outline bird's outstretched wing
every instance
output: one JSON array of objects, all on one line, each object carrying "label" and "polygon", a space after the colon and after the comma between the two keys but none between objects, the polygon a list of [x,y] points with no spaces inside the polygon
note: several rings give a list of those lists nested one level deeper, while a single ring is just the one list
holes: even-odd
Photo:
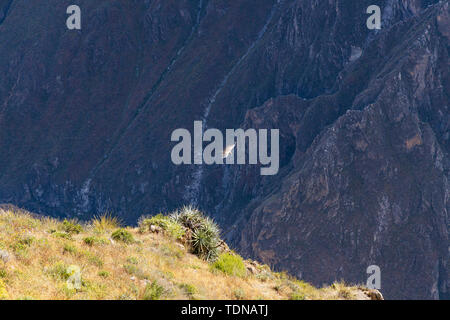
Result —
[{"label": "bird's outstretched wing", "polygon": [[232,144],[234,145],[230,145],[226,147],[223,151],[223,157],[224,159],[228,157],[233,151],[236,145],[237,144]]}]

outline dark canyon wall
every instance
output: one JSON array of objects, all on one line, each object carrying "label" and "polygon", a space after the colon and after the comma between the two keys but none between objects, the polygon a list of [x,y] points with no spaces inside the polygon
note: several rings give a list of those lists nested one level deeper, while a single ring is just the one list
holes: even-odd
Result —
[{"label": "dark canyon wall", "polygon": [[[449,125],[449,62],[450,22],[448,1],[416,0],[329,0],[126,0],[67,1],[63,0],[0,0],[0,202],[9,202],[39,213],[86,218],[109,209],[133,224],[140,215],[173,209],[192,202],[216,218],[223,228],[225,237],[243,254],[258,259],[319,285],[341,279],[356,283],[365,282],[367,266],[377,264],[382,270],[382,291],[386,298],[449,298]],[[203,120],[210,128],[280,128],[280,173],[275,176],[260,177],[258,166],[174,166],[170,159],[170,134],[177,128],[192,129],[194,120]],[[82,8],[82,30],[66,29],[66,8],[73,3]],[[366,8],[374,3],[382,8],[382,30],[368,30]]]}]

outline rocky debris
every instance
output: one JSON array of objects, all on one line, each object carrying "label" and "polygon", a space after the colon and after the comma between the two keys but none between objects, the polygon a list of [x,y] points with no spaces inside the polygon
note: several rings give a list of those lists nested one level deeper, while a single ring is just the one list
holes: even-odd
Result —
[{"label": "rocky debris", "polygon": [[180,249],[184,251],[186,249],[184,245],[180,243],[176,243],[176,246]]},{"label": "rocky debris", "polygon": [[229,247],[227,243],[225,241],[221,240],[219,246],[219,251],[225,253],[227,253],[232,251]]},{"label": "rocky debris", "polygon": [[246,268],[249,273],[254,275],[255,274],[257,273],[257,269],[252,265],[247,265]]},{"label": "rocky debris", "polygon": [[384,300],[384,298],[382,294],[379,290],[374,289],[370,289],[363,287],[359,287],[358,289],[366,295],[371,300]]},{"label": "rocky debris", "polygon": [[352,293],[356,300],[372,300],[377,301],[384,300],[384,298],[380,291],[374,289],[370,289],[363,287],[358,287],[357,289],[352,291]]},{"label": "rocky debris", "polygon": [[11,257],[11,255],[5,250],[1,250],[0,248],[0,258],[4,263],[8,263],[10,261]]},{"label": "rocky debris", "polygon": [[257,275],[265,273],[271,273],[270,267],[266,266],[268,265],[263,265],[253,260],[245,260],[244,263],[246,268],[249,273],[253,275]]},{"label": "rocky debris", "polygon": [[383,296],[380,291],[376,290],[367,290],[369,291],[365,293],[372,299],[370,300],[384,300]]},{"label": "rocky debris", "polygon": [[150,231],[154,233],[160,233],[162,231],[161,227],[153,225],[150,226]]},{"label": "rocky debris", "polygon": [[245,263],[246,268],[249,273],[253,275],[257,274],[258,270],[256,266],[254,265],[253,261],[249,263]]}]

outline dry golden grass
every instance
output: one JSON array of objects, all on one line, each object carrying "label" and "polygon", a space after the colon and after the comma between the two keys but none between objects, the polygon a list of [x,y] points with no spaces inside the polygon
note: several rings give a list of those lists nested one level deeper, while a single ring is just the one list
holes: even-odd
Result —
[{"label": "dry golden grass", "polygon": [[[95,219],[91,224],[85,225],[80,233],[66,233],[67,227],[60,221],[48,218],[36,218],[26,212],[0,209],[0,250],[8,253],[9,258],[0,259],[0,299],[148,299],[152,298],[167,299],[344,299],[368,299],[358,287],[349,287],[342,283],[337,283],[329,287],[319,289],[281,273],[275,273],[265,267],[256,274],[248,274],[243,277],[229,276],[212,268],[210,264],[189,253],[189,250],[175,240],[162,234],[142,233],[133,228],[125,228],[136,241],[128,245],[111,239],[111,233],[119,227],[118,221],[106,216]],[[66,280],[68,266],[77,266],[81,271],[81,287],[73,289]]]}]

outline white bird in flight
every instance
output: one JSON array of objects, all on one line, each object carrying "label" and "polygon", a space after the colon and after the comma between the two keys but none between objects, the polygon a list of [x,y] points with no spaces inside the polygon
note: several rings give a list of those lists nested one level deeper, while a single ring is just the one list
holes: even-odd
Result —
[{"label": "white bird in flight", "polygon": [[236,145],[237,144],[233,144],[228,146],[223,150],[223,159],[225,159],[231,154],[234,149]]}]

